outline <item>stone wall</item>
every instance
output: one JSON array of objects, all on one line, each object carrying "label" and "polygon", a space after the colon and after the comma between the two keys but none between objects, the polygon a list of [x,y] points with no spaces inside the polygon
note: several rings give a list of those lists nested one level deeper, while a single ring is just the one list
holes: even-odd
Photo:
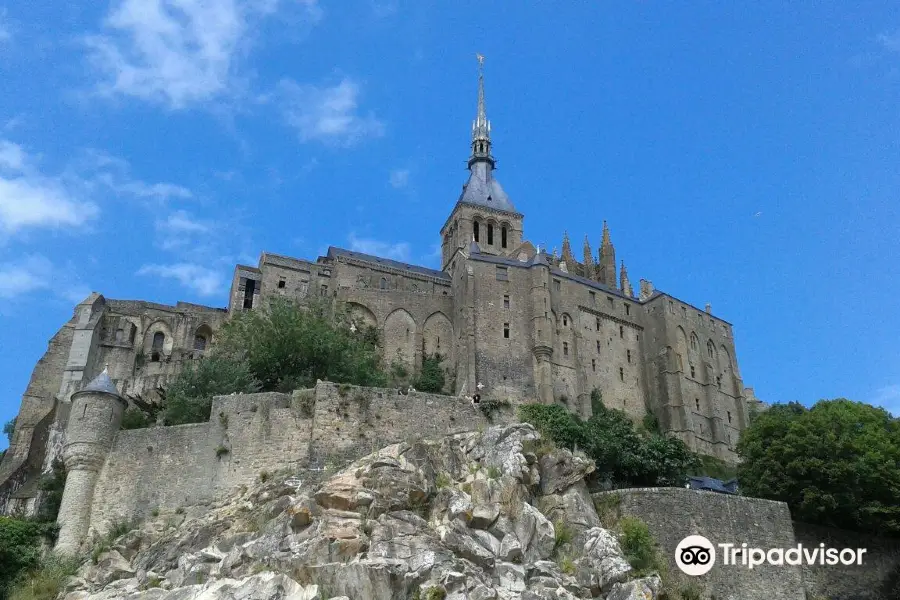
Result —
[{"label": "stone wall", "polygon": [[313,389],[286,394],[266,393],[216,397],[209,423],[119,431],[99,477],[92,505],[91,527],[101,531],[114,521],[146,515],[156,509],[169,509],[212,502],[228,495],[239,485],[252,483],[261,473],[287,469],[299,472],[337,467],[392,442],[476,429],[487,424],[485,416],[468,401],[454,397],[417,393],[401,396],[394,389],[346,387],[322,382]]},{"label": "stone wall", "polygon": [[[620,498],[619,512],[620,516],[635,516],[646,522],[651,532],[670,561],[670,571],[680,573],[674,561],[674,552],[679,542],[689,535],[703,535],[714,544],[747,542],[749,547],[770,548],[790,548],[796,544],[787,504],[773,501],[678,488],[642,488],[594,494],[595,498],[612,494]],[[722,600],[805,600],[801,567],[764,565],[750,570],[745,567],[722,566],[721,550],[717,547],[716,566],[706,575],[694,578],[706,587],[707,592]]]},{"label": "stone wall", "polygon": [[831,548],[863,548],[868,551],[864,554],[862,565],[810,566],[803,566],[803,576],[810,598],[826,598],[830,600],[882,600],[877,588],[892,569],[898,568],[900,564],[900,540],[874,536],[867,534],[795,522],[794,529],[797,541],[805,546],[816,547],[821,543]]}]

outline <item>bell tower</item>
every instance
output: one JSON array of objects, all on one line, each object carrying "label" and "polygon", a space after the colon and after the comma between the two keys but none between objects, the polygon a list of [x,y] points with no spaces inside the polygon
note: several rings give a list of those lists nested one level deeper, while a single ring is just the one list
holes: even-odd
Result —
[{"label": "bell tower", "polygon": [[442,269],[446,269],[458,249],[467,249],[474,240],[482,254],[507,255],[521,244],[523,215],[517,211],[494,175],[496,161],[492,154],[491,124],[487,117],[484,87],[484,57],[478,53],[479,72],[478,79],[478,101],[476,117],[472,125],[471,153],[467,165],[470,175],[451,214],[441,230],[442,244]]}]

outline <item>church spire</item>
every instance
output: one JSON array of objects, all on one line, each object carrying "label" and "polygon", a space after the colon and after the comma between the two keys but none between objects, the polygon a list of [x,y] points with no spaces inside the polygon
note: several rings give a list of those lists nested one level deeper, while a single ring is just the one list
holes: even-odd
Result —
[{"label": "church spire", "polygon": [[486,163],[491,170],[494,166],[494,159],[491,153],[491,142],[490,137],[491,125],[486,115],[483,68],[484,56],[480,54],[476,54],[479,64],[478,99],[477,115],[472,127],[472,154],[469,159],[468,164],[470,170],[475,163]]},{"label": "church spire", "polygon": [[565,231],[562,246],[562,260],[567,263],[567,267],[570,268],[574,265],[575,261],[574,256],[572,253],[569,237],[567,231]]},{"label": "church spire", "polygon": [[611,240],[609,229],[606,221],[604,219],[602,238],[600,252],[600,258],[598,272],[598,278],[601,283],[612,288],[616,288],[616,269],[615,250]]},{"label": "church spire", "polygon": [[595,273],[594,264],[591,247],[587,236],[586,234],[583,247],[584,263],[584,270],[583,277],[590,279],[595,279],[596,275]]},{"label": "church spire", "polygon": [[629,297],[633,297],[633,289],[628,276],[624,261],[621,262],[620,277],[620,286],[622,291],[625,295]]}]

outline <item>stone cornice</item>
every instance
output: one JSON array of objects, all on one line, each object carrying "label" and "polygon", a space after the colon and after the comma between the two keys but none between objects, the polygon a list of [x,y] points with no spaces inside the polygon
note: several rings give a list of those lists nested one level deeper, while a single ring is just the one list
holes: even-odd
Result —
[{"label": "stone cornice", "polygon": [[583,311],[623,325],[628,326],[634,329],[641,331],[644,329],[642,326],[609,314],[598,310],[581,305],[577,307]]}]

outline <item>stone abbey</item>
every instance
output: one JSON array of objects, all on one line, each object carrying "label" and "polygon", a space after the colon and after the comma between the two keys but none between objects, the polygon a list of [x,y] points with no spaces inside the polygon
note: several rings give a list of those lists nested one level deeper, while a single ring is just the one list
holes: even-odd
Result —
[{"label": "stone abbey", "polygon": [[[182,368],[201,358],[215,339],[217,329],[233,313],[258,309],[270,298],[283,296],[294,299],[323,298],[346,305],[356,325],[374,326],[380,332],[385,360],[405,363],[412,371],[421,367],[423,356],[440,353],[454,388],[445,391],[460,397],[479,392],[484,400],[559,403],[587,418],[591,412],[591,392],[598,389],[605,406],[623,410],[636,421],[653,413],[663,429],[697,451],[734,462],[734,447],[756,400],[740,378],[731,323],[654,288],[650,281],[640,280],[636,294],[623,264],[618,265],[609,229],[605,223],[597,256],[585,240],[580,260],[576,260],[567,235],[560,254],[546,252],[525,239],[524,218],[495,177],[490,124],[486,116],[483,75],[479,75],[477,117],[473,123],[468,179],[440,230],[442,245],[440,269],[427,268],[334,247],[314,261],[263,253],[257,266],[236,265],[226,310],[180,302],[173,306],[144,301],[113,300],[95,292],[75,307],[73,316],[52,338],[23,395],[11,446],[0,466],[0,511],[33,511],[39,492],[38,480],[63,453],[74,393],[89,391],[88,384],[106,368],[118,412],[125,408],[119,401],[151,400]],[[117,434],[103,432],[109,443]]]}]

